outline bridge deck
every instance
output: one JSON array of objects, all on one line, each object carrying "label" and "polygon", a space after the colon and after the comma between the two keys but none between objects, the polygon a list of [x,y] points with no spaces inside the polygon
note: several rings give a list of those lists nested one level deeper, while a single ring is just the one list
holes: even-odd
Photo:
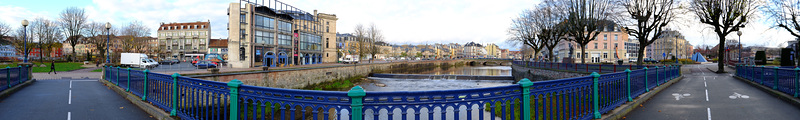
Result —
[{"label": "bridge deck", "polygon": [[684,79],[661,92],[650,100],[635,109],[627,115],[627,119],[638,120],[642,119],[653,120],[697,119],[750,120],[760,119],[767,120],[777,120],[800,119],[800,109],[789,104],[741,81],[734,79],[731,74],[734,70],[726,69],[730,73],[724,74],[716,74],[706,69],[706,67],[712,67],[716,70],[717,64],[705,64],[703,65],[692,65],[684,66]]},{"label": "bridge deck", "polygon": [[[97,120],[114,119],[125,119],[138,120],[153,119],[146,113],[109,89],[95,79],[53,79],[51,80],[39,80],[35,83],[12,94],[4,99],[0,99],[0,113],[1,119],[10,120],[42,120],[71,119],[86,120],[93,119]],[[58,75],[75,74],[97,74],[100,72],[90,73],[83,73],[62,72]]]}]

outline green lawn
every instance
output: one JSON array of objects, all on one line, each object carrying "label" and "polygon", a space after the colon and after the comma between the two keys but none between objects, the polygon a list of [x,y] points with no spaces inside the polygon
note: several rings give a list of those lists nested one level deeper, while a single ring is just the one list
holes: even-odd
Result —
[{"label": "green lawn", "polygon": [[[56,69],[56,71],[70,71],[79,69],[83,69],[85,67],[81,67],[82,63],[74,62],[64,62],[62,63],[55,63]],[[39,67],[42,63],[34,62],[33,72],[35,73],[46,72],[50,71],[50,63],[44,63],[46,67]],[[17,65],[17,63],[14,63],[10,64],[0,65],[0,68],[11,67],[16,67]]]},{"label": "green lawn", "polygon": [[104,70],[102,69],[97,69],[90,71],[91,72],[102,72]]}]

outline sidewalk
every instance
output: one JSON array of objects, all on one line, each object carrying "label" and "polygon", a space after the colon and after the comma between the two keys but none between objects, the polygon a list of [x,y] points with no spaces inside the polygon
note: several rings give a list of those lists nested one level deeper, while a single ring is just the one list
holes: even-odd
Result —
[{"label": "sidewalk", "polygon": [[34,79],[41,80],[62,79],[98,79],[102,76],[102,72],[91,72],[91,71],[96,69],[100,69],[100,67],[93,67],[95,65],[92,65],[92,67],[87,68],[70,71],[62,72],[57,72],[57,74],[53,73],[47,74],[49,73],[32,73]]}]

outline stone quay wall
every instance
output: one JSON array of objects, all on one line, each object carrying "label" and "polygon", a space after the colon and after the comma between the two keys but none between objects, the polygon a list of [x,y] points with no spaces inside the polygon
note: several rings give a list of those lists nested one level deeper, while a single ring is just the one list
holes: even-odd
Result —
[{"label": "stone quay wall", "polygon": [[524,78],[527,78],[532,81],[541,81],[552,80],[568,78],[579,77],[590,75],[590,74],[571,72],[555,71],[551,70],[539,69],[524,67],[517,65],[512,65],[512,76],[514,76],[516,82]]},{"label": "stone quay wall", "polygon": [[356,76],[366,76],[374,70],[389,69],[394,65],[405,64],[413,65],[414,64],[424,64],[431,63],[438,64],[445,63],[454,64],[462,60],[449,60],[447,61],[427,61],[407,62],[407,61],[383,63],[368,63],[350,64],[331,66],[308,68],[303,68],[287,70],[274,70],[249,72],[233,73],[211,74],[188,76],[190,77],[207,80],[211,80],[223,82],[227,82],[234,79],[237,79],[248,85],[281,88],[287,88],[298,89],[306,86],[324,82]]}]

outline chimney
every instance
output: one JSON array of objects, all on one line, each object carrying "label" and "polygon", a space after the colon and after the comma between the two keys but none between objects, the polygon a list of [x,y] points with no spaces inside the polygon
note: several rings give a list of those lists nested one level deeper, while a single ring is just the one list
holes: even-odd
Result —
[{"label": "chimney", "polygon": [[313,12],[314,14],[312,15],[316,16],[317,15],[317,11],[316,8]]}]

